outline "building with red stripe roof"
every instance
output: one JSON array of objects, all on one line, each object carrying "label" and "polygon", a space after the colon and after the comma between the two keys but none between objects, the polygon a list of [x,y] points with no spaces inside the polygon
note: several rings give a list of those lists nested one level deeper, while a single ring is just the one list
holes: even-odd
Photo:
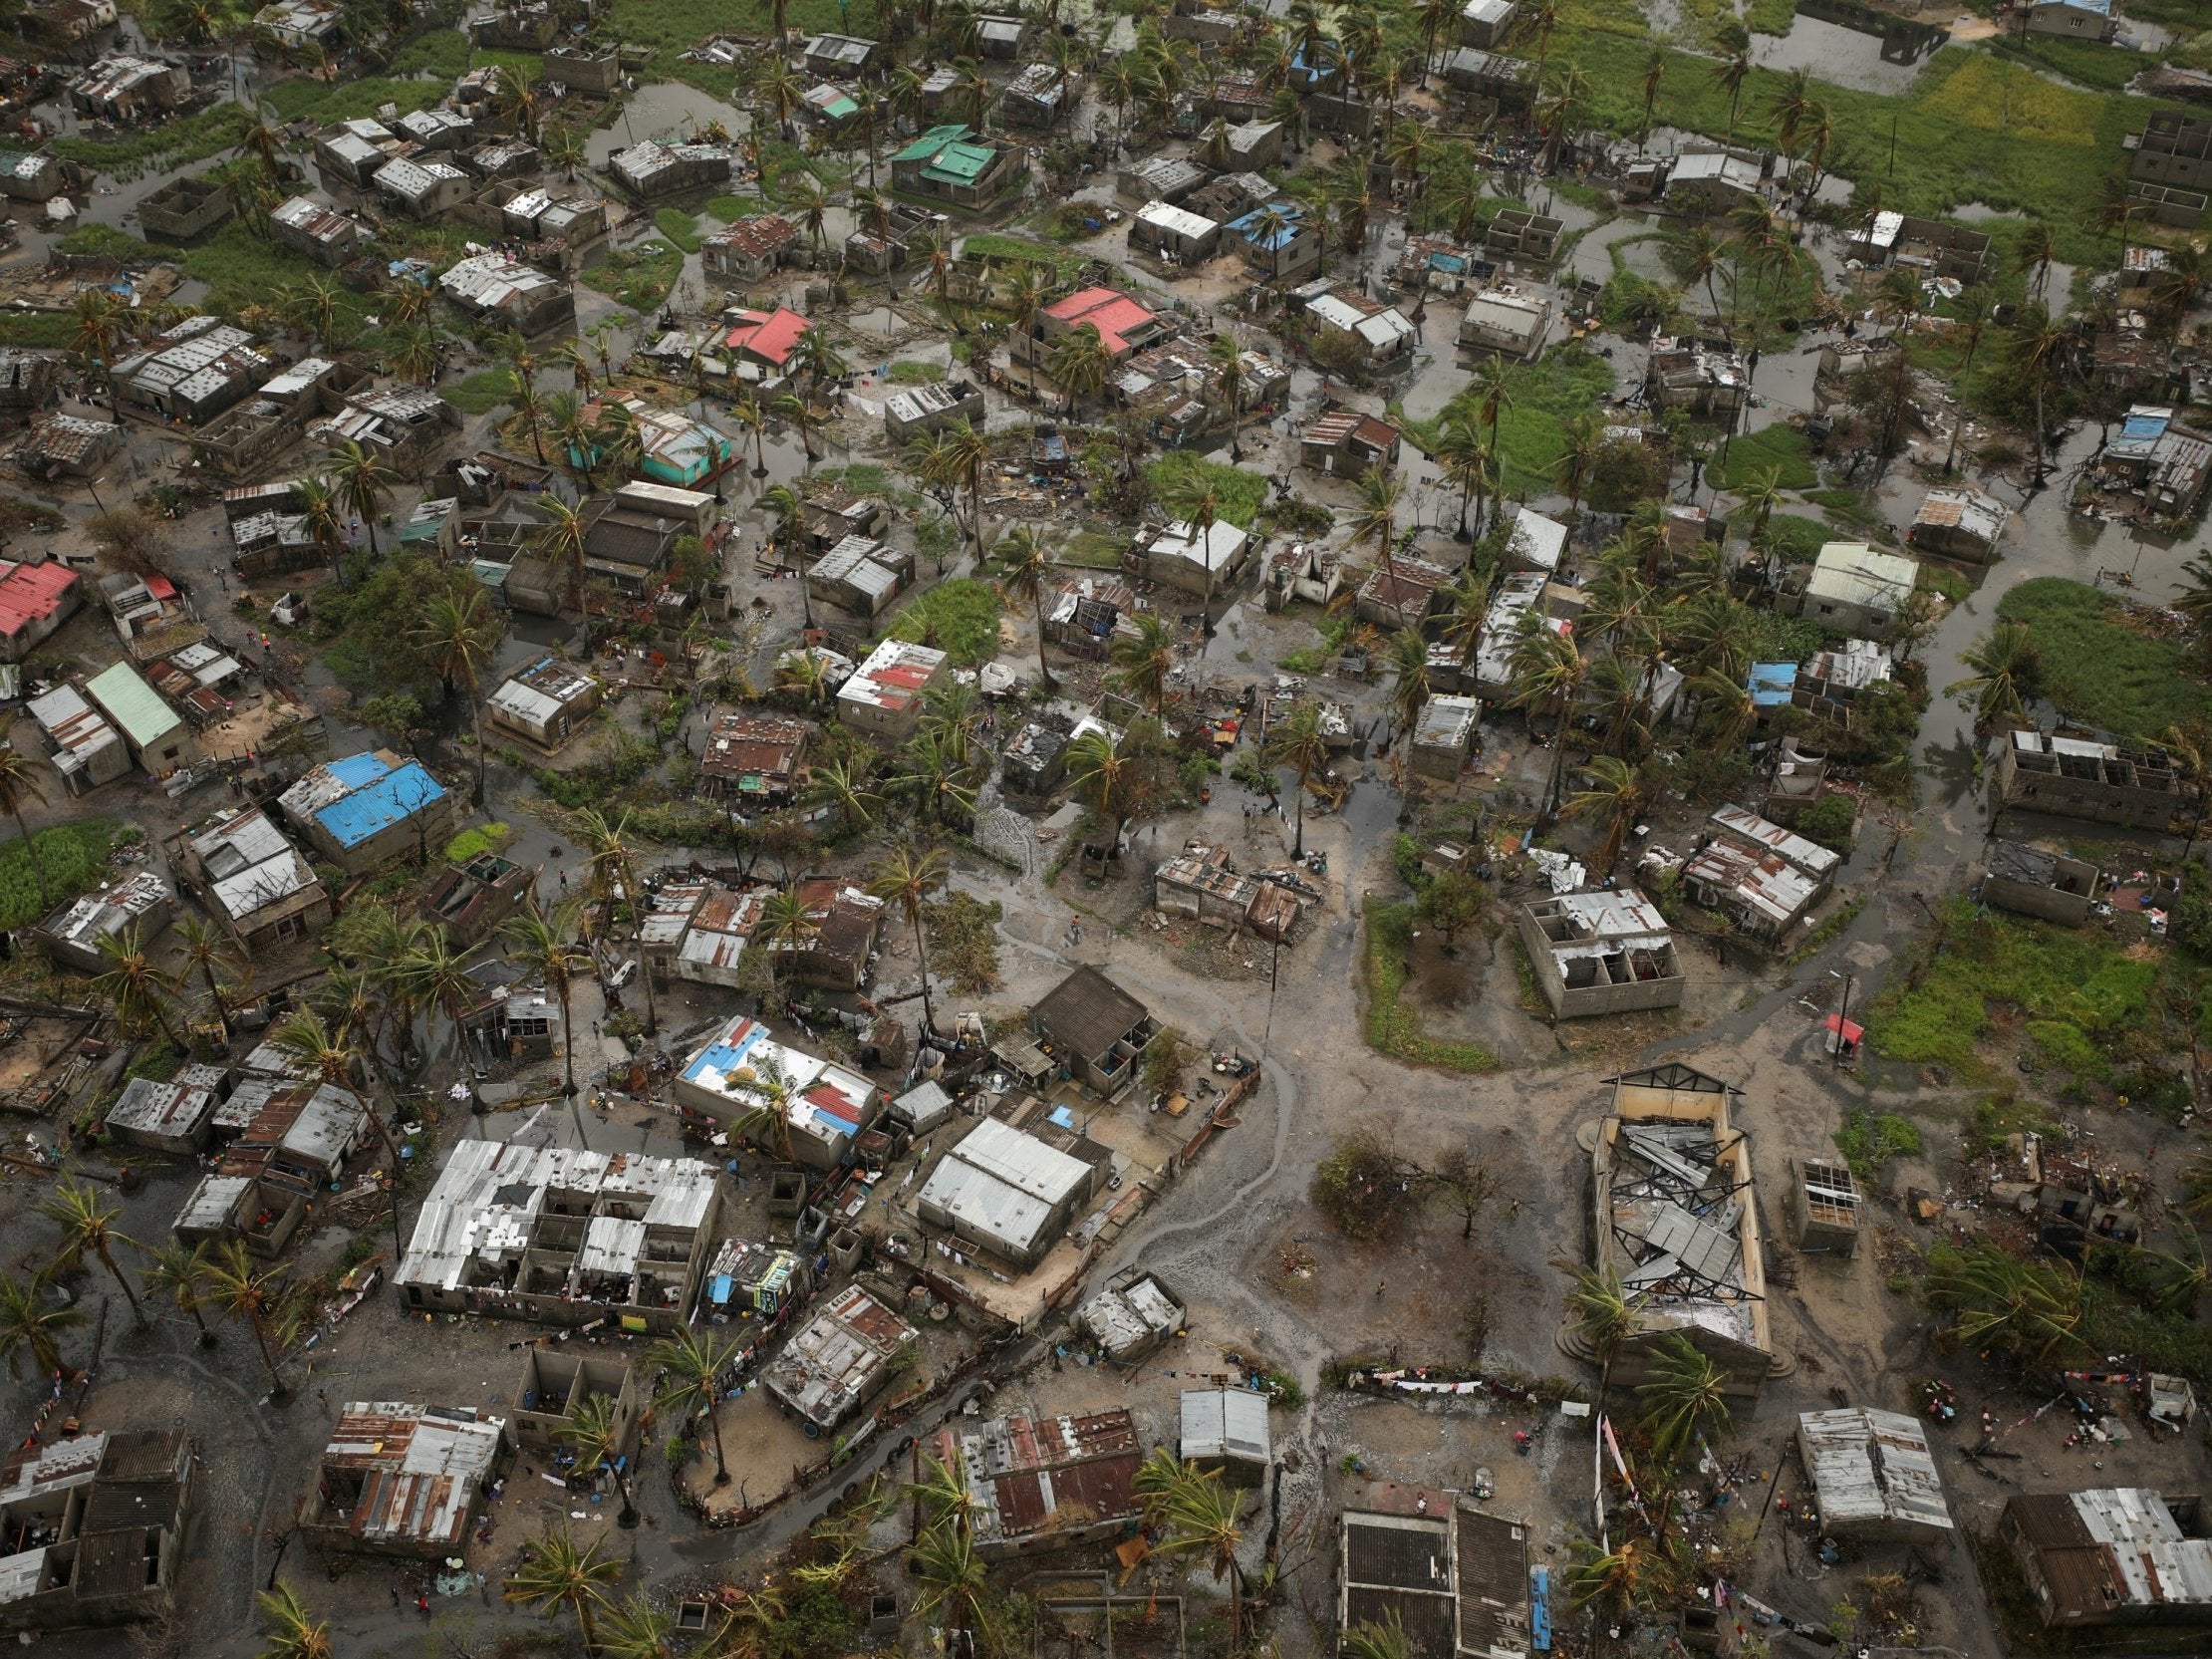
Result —
[{"label": "building with red stripe roof", "polygon": [[57,562],[11,563],[0,561],[5,573],[0,575],[0,662],[18,663],[62,626],[83,604],[82,586],[75,571]]}]

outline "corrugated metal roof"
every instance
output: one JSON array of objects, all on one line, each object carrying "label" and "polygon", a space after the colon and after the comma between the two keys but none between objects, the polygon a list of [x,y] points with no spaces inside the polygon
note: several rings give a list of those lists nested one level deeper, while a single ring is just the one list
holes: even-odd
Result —
[{"label": "corrugated metal roof", "polygon": [[1917,1420],[1898,1413],[1853,1407],[1800,1414],[1798,1438],[1824,1525],[1832,1528],[1873,1523],[1900,1523],[1947,1531],[1953,1527],[1928,1442]]},{"label": "corrugated metal roof", "polygon": [[1185,1390],[1181,1396],[1181,1456],[1186,1459],[1232,1457],[1264,1465],[1270,1460],[1270,1441],[1266,1396],[1246,1389]]}]

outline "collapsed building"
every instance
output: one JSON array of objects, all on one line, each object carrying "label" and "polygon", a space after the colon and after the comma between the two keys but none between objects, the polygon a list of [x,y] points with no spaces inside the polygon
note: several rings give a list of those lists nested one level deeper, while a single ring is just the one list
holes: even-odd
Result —
[{"label": "collapsed building", "polygon": [[1617,1276],[1634,1309],[1631,1326],[1612,1369],[1616,1382],[1632,1387],[1652,1379],[1656,1360],[1679,1338],[1686,1339],[1726,1375],[1729,1395],[1750,1399],[1782,1368],[1772,1348],[1759,1223],[1748,1140],[1730,1121],[1734,1087],[1686,1066],[1670,1064],[1613,1077],[1612,1111],[1600,1122],[1592,1155],[1591,1196],[1596,1266]]}]

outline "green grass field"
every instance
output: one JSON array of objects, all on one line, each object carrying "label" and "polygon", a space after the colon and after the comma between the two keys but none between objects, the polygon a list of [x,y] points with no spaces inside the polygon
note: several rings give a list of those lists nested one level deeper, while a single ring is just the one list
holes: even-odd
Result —
[{"label": "green grass field", "polygon": [[1366,991],[1365,1030],[1367,1043],[1378,1052],[1416,1064],[1469,1074],[1499,1070],[1499,1058],[1477,1042],[1440,1040],[1427,1035],[1421,1016],[1405,1001],[1416,910],[1413,904],[1392,905],[1370,902],[1365,910],[1366,936],[1362,962]]},{"label": "green grass field", "polygon": [[1146,476],[1155,497],[1166,505],[1211,486],[1217,494],[1217,519],[1248,529],[1265,501],[1267,481],[1263,475],[1236,466],[1212,462],[1189,450],[1179,450],[1166,454],[1146,467]]},{"label": "green grass field", "polygon": [[[1523,497],[1558,489],[1556,465],[1565,448],[1564,426],[1576,416],[1595,412],[1614,383],[1611,365],[1576,345],[1559,349],[1516,373],[1510,406],[1502,415],[1497,435],[1503,494]],[[1457,411],[1480,420],[1480,400],[1471,389],[1458,395],[1439,419],[1407,423],[1407,433],[1425,449],[1433,453],[1443,421]]]},{"label": "green grass field", "polygon": [[1707,473],[1715,487],[1732,490],[1741,488],[1769,470],[1780,468],[1782,487],[1797,490],[1811,489],[1816,482],[1808,438],[1794,427],[1778,423],[1731,439],[1725,464],[1717,460]]},{"label": "green grass field", "polygon": [[2043,690],[2066,718],[2126,737],[2153,737],[2171,725],[2202,717],[2208,708],[2207,689],[2179,646],[2128,625],[2133,608],[2090,587],[2062,578],[2036,578],[2015,587],[1999,604],[2000,617],[2027,624],[2040,654]]}]

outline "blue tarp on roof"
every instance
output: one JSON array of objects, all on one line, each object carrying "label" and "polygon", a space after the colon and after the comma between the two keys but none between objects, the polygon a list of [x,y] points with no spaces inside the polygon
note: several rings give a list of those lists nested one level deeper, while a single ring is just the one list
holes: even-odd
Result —
[{"label": "blue tarp on roof", "polygon": [[1264,242],[1254,231],[1262,209],[1256,209],[1231,222],[1229,228],[1243,235],[1249,244],[1267,252],[1279,251],[1299,233],[1302,208],[1295,202],[1281,200],[1269,204],[1284,221],[1283,226]]},{"label": "blue tarp on roof", "polygon": [[1748,689],[1756,707],[1779,706],[1791,702],[1797,669],[1795,663],[1754,664],[1751,670]]},{"label": "blue tarp on roof", "polygon": [[695,1056],[683,1074],[688,1081],[699,1082],[703,1074],[710,1072],[725,1076],[747,1063],[746,1056],[767,1034],[764,1026],[752,1022],[736,1045],[718,1041],[709,1044]]},{"label": "blue tarp on roof", "polygon": [[[354,847],[394,824],[400,823],[445,796],[445,791],[420,764],[411,761],[396,770],[382,772],[382,762],[376,762],[380,774],[374,780],[316,812],[317,819],[343,847]],[[339,763],[332,763],[333,772],[344,778]],[[374,761],[375,756],[349,757]]]},{"label": "blue tarp on roof", "polygon": [[371,751],[332,760],[327,763],[327,769],[332,777],[349,789],[359,789],[385,775],[389,768],[379,756]]}]

